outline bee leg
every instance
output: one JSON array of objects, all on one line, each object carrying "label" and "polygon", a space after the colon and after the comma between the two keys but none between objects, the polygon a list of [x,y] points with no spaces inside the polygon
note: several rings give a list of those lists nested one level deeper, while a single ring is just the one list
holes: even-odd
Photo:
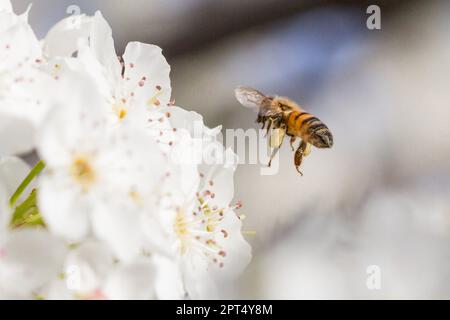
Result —
[{"label": "bee leg", "polygon": [[290,145],[293,152],[295,149],[293,144],[295,143],[296,137],[294,136],[293,135],[290,139]]},{"label": "bee leg", "polygon": [[274,148],[271,154],[270,159],[268,165],[268,167],[271,167],[271,163],[273,159],[277,153],[280,148],[278,147],[276,148]]},{"label": "bee leg", "polygon": [[275,125],[277,128],[282,127],[283,127],[283,120],[282,115],[277,115],[275,116],[274,117],[274,121]]},{"label": "bee leg", "polygon": [[268,125],[266,131],[265,137],[267,137],[268,134],[272,126],[272,122],[273,122],[271,118],[269,118],[268,121]]},{"label": "bee leg", "polygon": [[262,117],[261,115],[261,120],[259,121],[263,123],[261,124],[263,124],[261,129],[263,130],[265,128],[267,120],[268,120],[267,117]]},{"label": "bee leg", "polygon": [[302,172],[299,169],[299,168],[301,164],[302,163],[304,150],[306,149],[306,144],[303,140],[298,147],[295,153],[294,157],[294,161],[297,172],[301,174],[303,176]]},{"label": "bee leg", "polygon": [[[284,140],[285,132],[286,131],[282,131],[281,136],[281,141],[275,145],[275,147],[272,152],[270,158],[268,165],[269,168],[273,159],[281,147]],[[278,128],[274,130],[281,130]],[[284,130],[284,128],[281,129]],[[272,137],[271,138],[272,140]]]}]

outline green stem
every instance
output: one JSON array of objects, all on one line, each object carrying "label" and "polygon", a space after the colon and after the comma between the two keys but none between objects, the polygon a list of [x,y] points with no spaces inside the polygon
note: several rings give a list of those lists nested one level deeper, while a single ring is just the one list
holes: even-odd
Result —
[{"label": "green stem", "polygon": [[33,168],[19,186],[10,199],[10,206],[13,207],[22,194],[23,192],[31,182],[45,167],[45,162],[41,159]]},{"label": "green stem", "polygon": [[45,226],[44,222],[37,206],[37,198],[36,196],[37,192],[34,188],[28,197],[28,198],[15,208],[15,211],[12,218],[11,225],[12,228],[16,228],[24,226],[35,226],[40,225]]}]

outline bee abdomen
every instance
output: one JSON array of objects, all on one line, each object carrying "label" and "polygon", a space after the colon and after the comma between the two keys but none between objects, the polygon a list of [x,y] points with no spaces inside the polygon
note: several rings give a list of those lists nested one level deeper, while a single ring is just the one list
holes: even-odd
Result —
[{"label": "bee abdomen", "polygon": [[328,148],[332,147],[333,143],[333,137],[329,129],[323,122],[318,119],[310,121],[308,126],[306,135],[308,142],[315,146],[319,148]]},{"label": "bee abdomen", "polygon": [[310,134],[317,130],[321,128],[326,127],[321,120],[309,113],[303,112],[296,115],[296,120],[295,124],[298,130],[302,132],[304,134]]},{"label": "bee abdomen", "polygon": [[305,124],[308,125],[307,130],[309,134],[312,134],[318,130],[323,129],[328,129],[326,125],[319,119],[315,117],[314,116],[314,120],[307,123]]}]

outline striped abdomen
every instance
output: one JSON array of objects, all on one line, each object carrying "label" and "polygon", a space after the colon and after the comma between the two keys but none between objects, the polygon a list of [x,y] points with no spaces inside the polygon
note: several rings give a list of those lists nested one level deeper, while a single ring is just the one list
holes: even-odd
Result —
[{"label": "striped abdomen", "polygon": [[287,132],[292,135],[300,137],[304,141],[309,143],[319,148],[330,148],[333,144],[333,138],[331,133],[327,126],[319,119],[313,115],[307,112],[301,111],[292,111],[288,116],[286,120],[287,126],[288,128]]}]

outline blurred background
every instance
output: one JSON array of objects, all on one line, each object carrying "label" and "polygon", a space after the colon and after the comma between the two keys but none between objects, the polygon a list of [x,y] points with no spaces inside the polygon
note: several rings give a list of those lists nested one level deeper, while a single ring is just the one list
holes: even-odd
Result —
[{"label": "blurred background", "polygon": [[[137,0],[131,1],[107,0],[40,0],[34,2],[30,16],[31,24],[41,38],[55,22],[71,13],[74,4],[88,15],[100,10],[111,25],[119,54],[128,42],[134,40],[160,45],[172,67],[173,97],[179,106],[200,112],[210,128],[220,124],[225,128],[257,128],[254,113],[238,105],[232,92],[237,85],[253,86],[266,93],[288,96],[322,119],[333,131],[335,143],[331,150],[315,150],[304,161],[302,178],[296,172],[288,143],[281,149],[279,174],[271,176],[260,176],[260,165],[239,165],[235,178],[235,195],[244,205],[240,212],[247,214],[244,229],[257,232],[248,238],[254,249],[254,259],[238,284],[222,290],[225,298],[297,299],[302,298],[373,299],[450,298],[450,3],[446,1],[390,1],[222,0]],[[369,30],[366,26],[367,6],[376,3],[381,9],[381,30]],[[17,12],[23,11],[32,0],[12,0]],[[380,287],[369,285],[376,275],[380,275]]]}]

